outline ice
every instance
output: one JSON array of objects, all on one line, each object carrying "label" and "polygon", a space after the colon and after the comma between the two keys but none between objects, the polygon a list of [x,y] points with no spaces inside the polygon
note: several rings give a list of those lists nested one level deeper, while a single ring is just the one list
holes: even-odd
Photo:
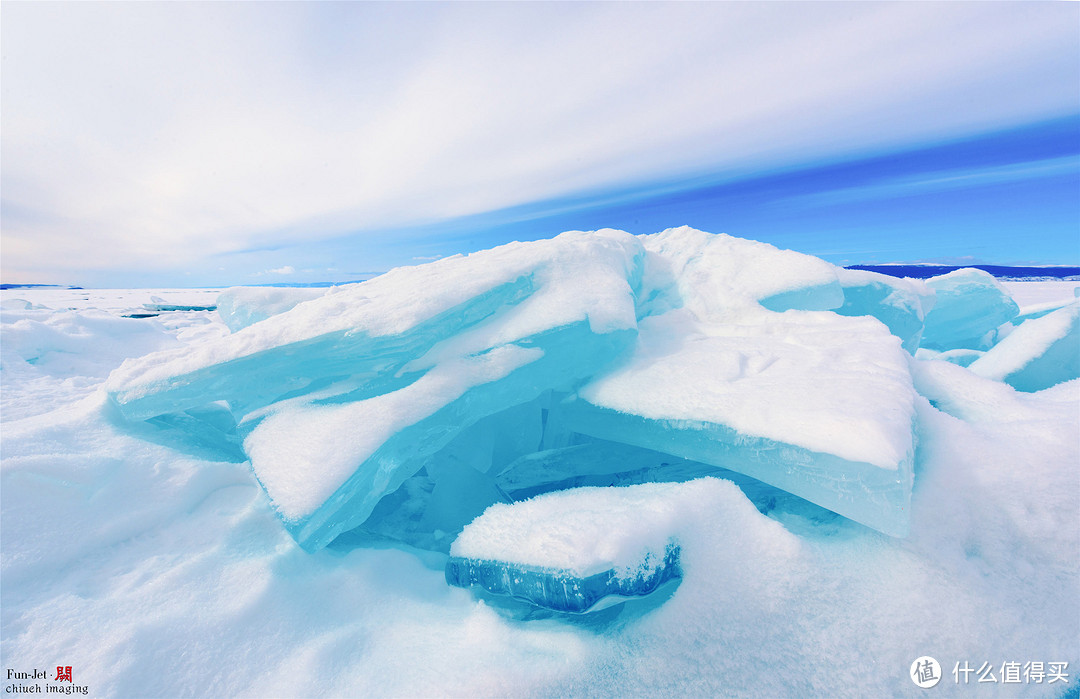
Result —
[{"label": "ice", "polygon": [[393,272],[361,285],[339,289],[209,344],[201,354],[153,355],[125,365],[109,379],[110,397],[126,420],[158,418],[224,399],[234,415],[256,475],[292,535],[309,550],[324,546],[338,535],[365,522],[381,499],[423,469],[436,453],[476,421],[535,399],[546,390],[570,391],[630,345],[636,333],[634,294],[643,254],[639,240],[623,232],[603,231],[591,234],[568,233],[551,240],[519,244]]},{"label": "ice", "polygon": [[29,310],[33,308],[32,302],[18,298],[10,298],[8,299],[4,299],[0,304],[0,309],[7,310]]},{"label": "ice", "polygon": [[903,347],[909,354],[915,354],[922,337],[926,313],[934,306],[935,294],[921,280],[897,278],[869,271],[840,269],[837,271],[844,295],[844,304],[835,311],[844,316],[873,316],[885,324],[891,332],[902,340]]},{"label": "ice", "polygon": [[105,378],[121,358],[136,357],[177,344],[174,339],[164,335],[161,326],[150,321],[121,318],[101,310],[53,312],[47,309],[23,307],[23,312],[7,308],[2,316],[4,336],[3,349],[6,358],[29,363],[39,372],[55,376],[73,376]]},{"label": "ice", "polygon": [[[578,232],[397,270],[363,284],[336,288],[304,302],[292,293],[229,291],[220,296],[225,319],[271,312],[273,304],[296,305],[192,351],[156,354],[126,363],[108,379],[109,396],[121,420],[189,432],[199,448],[218,442],[229,460],[240,445],[287,530],[309,551],[324,547],[341,535],[387,537],[443,552],[454,534],[487,506],[510,500],[499,478],[510,465],[535,453],[603,441],[746,475],[891,535],[904,535],[912,481],[914,396],[902,342],[914,340],[928,294],[917,284],[846,273],[817,258],[759,243],[682,227],[639,238],[619,231]],[[567,479],[596,472],[594,452]]]},{"label": "ice", "polygon": [[731,483],[709,478],[683,483],[655,483],[613,488],[580,488],[551,493],[518,503],[493,505],[463,530],[451,546],[445,572],[448,583],[462,587],[477,587],[493,594],[516,598],[549,610],[578,613],[595,611],[627,599],[651,595],[665,583],[680,578],[681,535],[692,525],[695,508],[708,507],[720,491],[735,490]]},{"label": "ice", "polygon": [[212,305],[207,306],[181,305],[165,303],[149,303],[143,305],[144,309],[155,313],[185,311],[213,311],[216,307]]},{"label": "ice", "polygon": [[962,366],[969,366],[975,361],[986,353],[984,350],[960,349],[949,350],[941,352],[924,348],[919,348],[915,354],[916,358],[925,360],[934,359],[946,361]]},{"label": "ice", "polygon": [[[646,239],[646,282],[669,285],[642,293],[648,297],[675,299],[657,307],[663,312],[642,319],[633,354],[579,390],[578,398],[559,406],[574,430],[598,438],[640,446],[744,473],[887,533],[901,535],[906,531],[914,449],[915,396],[901,342],[875,319],[792,309],[780,314],[758,303],[770,281],[767,269],[783,269],[796,261],[795,254],[755,243],[679,229]],[[810,262],[808,268],[836,277],[835,271]],[[717,263],[717,258],[735,261],[732,266]],[[670,276],[651,269],[671,270]],[[732,290],[732,277],[741,282]],[[820,281],[810,288],[827,287]]]},{"label": "ice", "polygon": [[224,290],[217,298],[216,310],[229,329],[234,332],[275,315],[286,312],[302,302],[321,297],[327,293],[326,288],[312,288],[235,287]]},{"label": "ice", "polygon": [[[50,291],[18,289],[0,294],[57,310],[12,311],[50,328],[58,315],[74,337],[63,340],[73,361],[27,364],[33,346],[3,326],[0,570],[3,598],[0,634],[6,668],[35,668],[51,660],[74,666],[75,680],[94,696],[771,696],[914,696],[921,692],[906,674],[914,657],[928,653],[942,662],[946,687],[954,662],[1000,662],[1067,662],[1068,682],[1024,684],[1025,695],[1056,697],[1074,687],[1080,658],[1080,504],[1075,465],[1080,463],[1080,379],[1028,394],[945,361],[912,360],[919,442],[908,537],[893,539],[839,516],[769,507],[783,492],[717,481],[678,514],[680,583],[663,603],[598,626],[585,621],[608,614],[513,617],[490,600],[445,584],[446,556],[385,538],[308,553],[288,536],[246,463],[190,454],[143,438],[153,426],[111,421],[101,377],[152,336],[196,354],[228,333],[214,312],[179,312],[145,320],[98,324],[93,306],[118,314],[149,300],[144,290]],[[449,502],[483,484],[470,508],[504,493],[514,501],[552,490],[664,479],[692,480],[713,466],[574,433],[558,409],[565,397],[550,394],[479,421],[438,452],[454,464],[439,475]],[[447,510],[422,506],[434,493],[426,468],[378,503],[374,537],[408,521],[430,540]],[[169,301],[209,304],[217,294],[187,291]],[[653,604],[664,591],[622,606]]]},{"label": "ice", "polygon": [[[427,353],[440,341],[458,335],[502,309],[517,308],[513,320],[494,329],[507,334],[491,341],[506,343],[583,319],[597,332],[634,328],[628,283],[641,247],[631,235],[610,231],[594,235],[570,234],[533,244],[512,244],[466,257],[455,256],[422,266],[396,269],[362,284],[332,288],[325,296],[193,350],[150,356],[124,365],[110,377],[109,390],[128,418],[145,418],[217,399],[228,400],[234,411],[244,414],[289,396],[321,390],[331,382],[355,376],[376,395],[385,392],[377,383],[398,381],[397,372],[409,362]],[[605,249],[618,269],[612,278],[583,279],[574,275],[599,272],[591,264]]]},{"label": "ice", "polygon": [[926,280],[926,286],[935,292],[936,298],[934,306],[926,316],[921,347],[941,351],[956,349],[987,350],[998,341],[998,327],[1014,319],[1019,313],[1019,309],[1004,287],[987,272],[972,268],[965,268]]},{"label": "ice", "polygon": [[684,226],[643,237],[648,254],[640,305],[642,315],[655,315],[686,304],[691,304],[698,315],[721,318],[744,309],[761,306],[779,312],[791,309],[824,310],[839,308],[845,301],[835,267],[818,258],[788,250],[781,250],[769,244],[737,238],[722,234],[716,235]]},{"label": "ice", "polygon": [[1080,281],[1028,281],[1003,281],[1002,284],[1014,300],[1021,307],[1021,315],[1031,309],[1037,309],[1041,307],[1061,307],[1080,297]]},{"label": "ice", "polygon": [[1019,390],[1029,392],[1039,391],[1080,376],[1080,302],[1073,302],[1067,306],[1025,321],[985,354],[970,364],[970,370],[981,376],[1003,381]]}]

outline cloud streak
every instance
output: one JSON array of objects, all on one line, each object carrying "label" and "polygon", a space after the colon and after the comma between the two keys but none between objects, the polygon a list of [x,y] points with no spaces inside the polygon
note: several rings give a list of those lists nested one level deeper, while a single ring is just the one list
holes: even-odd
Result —
[{"label": "cloud streak", "polygon": [[893,199],[939,193],[956,189],[966,189],[1005,184],[1043,178],[1074,174],[1080,172],[1080,156],[1064,156],[1014,164],[968,169],[957,169],[913,176],[890,178],[883,182],[855,187],[835,189],[812,194],[787,197],[785,204],[808,207],[840,206],[877,200]]},{"label": "cloud streak", "polygon": [[910,145],[1075,113],[1079,102],[1077,10],[1074,4],[638,4],[126,3],[12,4],[4,6],[2,99],[4,281],[49,273],[55,278],[88,268],[192,266],[213,255],[438,221],[557,197],[707,173],[741,174]]}]

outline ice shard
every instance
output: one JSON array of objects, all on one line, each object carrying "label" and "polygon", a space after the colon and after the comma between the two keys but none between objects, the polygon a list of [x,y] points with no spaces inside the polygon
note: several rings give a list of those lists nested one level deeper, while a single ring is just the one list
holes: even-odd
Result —
[{"label": "ice shard", "polygon": [[329,291],[325,288],[286,288],[264,287],[234,287],[225,290],[217,296],[216,309],[220,317],[230,330],[234,332],[278,314],[284,313],[301,303],[324,296]]},{"label": "ice shard", "polygon": [[1074,302],[1065,307],[1025,321],[1000,342],[972,363],[969,368],[978,375],[1003,381],[1021,391],[1034,392],[1080,377],[1080,302]]},{"label": "ice shard", "polygon": [[1019,308],[1006,291],[988,272],[973,268],[966,268],[928,279],[925,285],[934,291],[936,298],[934,306],[926,316],[921,347],[941,351],[956,349],[987,350],[998,341],[997,327],[1014,319],[1019,314]]},{"label": "ice shard", "polygon": [[[899,340],[873,318],[840,316],[835,313],[791,310],[779,314],[763,307],[753,282],[731,285],[731,272],[713,262],[715,245],[730,257],[731,240],[675,231],[647,239],[646,282],[663,283],[664,275],[649,272],[650,265],[679,270],[667,287],[650,295],[676,298],[662,313],[642,318],[633,354],[583,387],[576,397],[560,407],[575,430],[597,438],[630,444],[741,472],[891,535],[906,534],[913,473],[915,398],[906,356]],[[774,252],[757,246],[751,252],[760,265],[767,266]]]},{"label": "ice shard", "polygon": [[318,548],[367,519],[379,501],[424,467],[460,433],[486,417],[529,402],[550,389],[570,391],[631,345],[636,334],[635,295],[643,254],[639,239],[619,231],[569,233],[550,240],[515,244],[412,268],[403,268],[363,284],[338,289],[220,339],[197,354],[157,354],[124,365],[111,376],[108,386],[117,411],[128,420],[145,420],[224,400],[235,417],[254,471],[290,532],[306,549]]},{"label": "ice shard", "polygon": [[934,306],[935,295],[922,281],[911,279],[902,279],[863,270],[838,269],[837,273],[843,290],[844,304],[835,311],[844,316],[872,316],[884,323],[891,333],[900,338],[904,349],[912,356],[918,348],[923,332],[926,313]]}]

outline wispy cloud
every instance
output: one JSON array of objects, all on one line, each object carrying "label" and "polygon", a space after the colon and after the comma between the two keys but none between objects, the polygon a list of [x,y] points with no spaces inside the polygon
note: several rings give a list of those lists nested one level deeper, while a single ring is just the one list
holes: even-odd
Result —
[{"label": "wispy cloud", "polygon": [[296,270],[291,266],[287,265],[278,268],[266,270],[261,274],[268,275],[292,275],[296,273]]},{"label": "wispy cloud", "polygon": [[844,3],[470,4],[294,3],[12,3],[4,6],[2,82],[4,278],[32,269],[76,270],[128,266],[167,268],[198,264],[211,255],[451,218],[556,197],[705,172],[741,173],[998,128],[1073,112],[1079,99],[1077,4]]},{"label": "wispy cloud", "polygon": [[811,194],[789,197],[783,202],[790,205],[815,207],[842,205],[877,200],[892,199],[936,193],[957,189],[966,189],[1003,184],[1025,180],[1063,175],[1074,175],[1080,171],[1080,156],[1067,156],[1036,161],[978,168],[955,169],[904,177],[889,178],[881,182],[855,187],[849,187]]}]

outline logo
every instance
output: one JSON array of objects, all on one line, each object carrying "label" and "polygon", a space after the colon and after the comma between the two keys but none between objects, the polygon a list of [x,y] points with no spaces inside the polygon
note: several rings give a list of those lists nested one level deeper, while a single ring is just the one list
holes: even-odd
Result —
[{"label": "logo", "polygon": [[941,669],[939,664],[934,658],[927,656],[923,656],[916,659],[912,664],[910,668],[910,676],[915,684],[921,688],[930,688],[936,686],[941,678]]}]

